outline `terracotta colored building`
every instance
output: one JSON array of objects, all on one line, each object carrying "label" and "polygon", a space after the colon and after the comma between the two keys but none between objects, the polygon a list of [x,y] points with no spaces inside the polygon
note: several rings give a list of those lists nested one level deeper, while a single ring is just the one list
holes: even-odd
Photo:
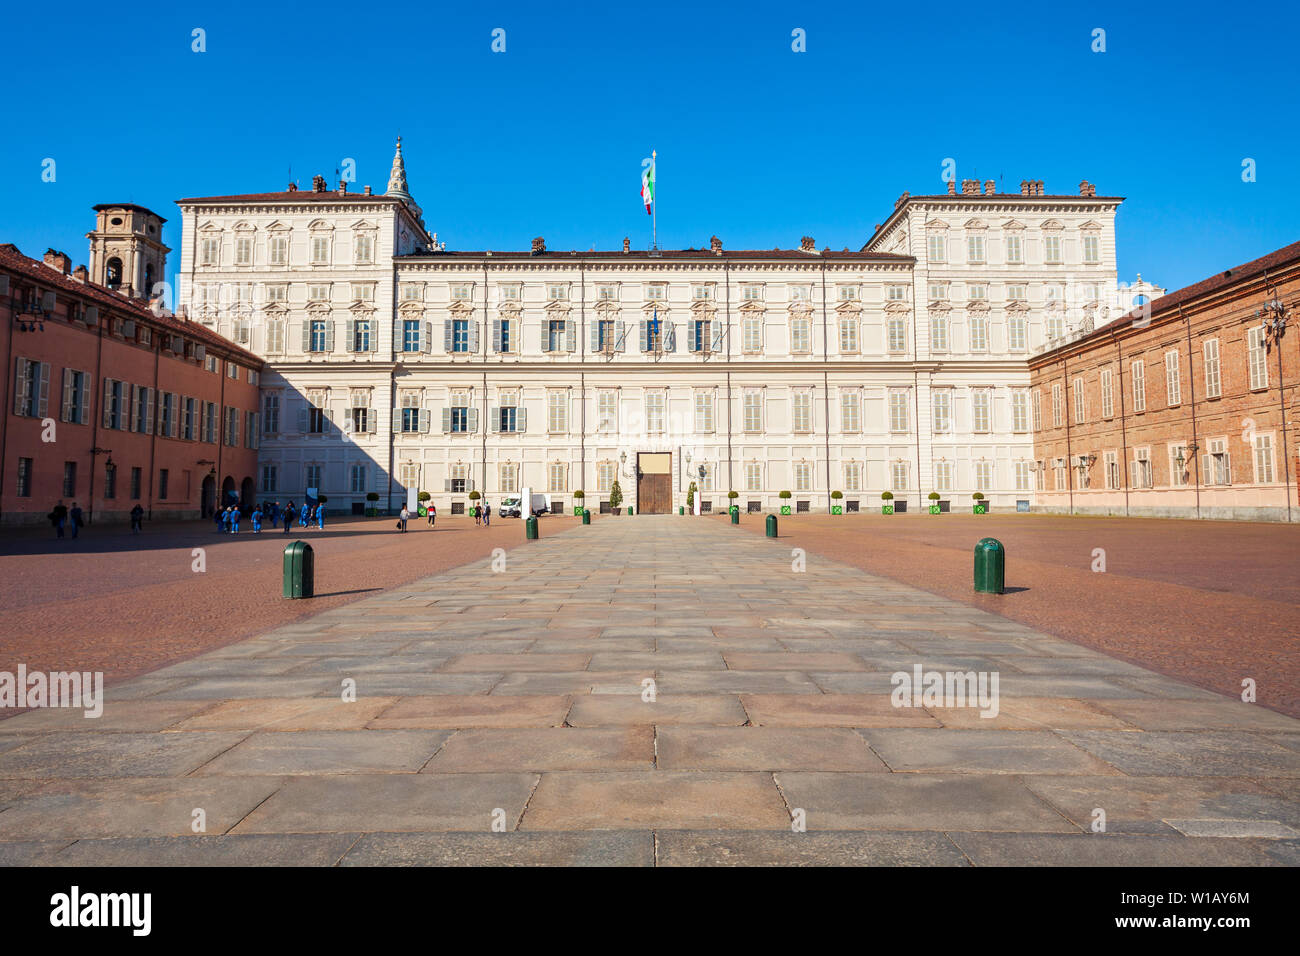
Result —
[{"label": "terracotta colored building", "polygon": [[1035,440],[1036,511],[1298,521],[1297,388],[1300,375],[1300,328],[1292,328],[1300,299],[1300,246],[1299,242],[1166,295],[1110,324],[1051,344],[1030,357],[1032,422]]},{"label": "terracotta colored building", "polygon": [[[107,286],[104,280],[120,280],[120,257],[91,254],[103,274],[97,282],[83,265],[74,271],[67,255],[51,250],[38,262],[9,244],[0,245],[0,340],[5,356],[3,383],[8,400],[0,420],[0,525],[42,524],[57,501],[80,503],[88,522],[122,521],[138,503],[150,519],[209,516],[217,500],[253,503],[260,430],[258,396],[263,361],[211,331]],[[100,206],[100,227],[91,244],[103,242],[102,230],[120,229],[114,241],[129,247],[133,241],[156,258],[159,217],[137,206]]]}]

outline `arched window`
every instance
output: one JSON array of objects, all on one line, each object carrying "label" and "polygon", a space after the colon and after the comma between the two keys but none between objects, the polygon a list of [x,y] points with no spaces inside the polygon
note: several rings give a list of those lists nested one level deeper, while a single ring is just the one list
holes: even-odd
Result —
[{"label": "arched window", "polygon": [[119,289],[122,283],[122,263],[119,258],[115,257],[107,261],[106,284],[110,289]]}]

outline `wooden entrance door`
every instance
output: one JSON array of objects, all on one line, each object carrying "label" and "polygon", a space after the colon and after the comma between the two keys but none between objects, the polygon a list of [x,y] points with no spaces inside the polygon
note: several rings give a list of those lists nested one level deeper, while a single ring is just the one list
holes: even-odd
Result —
[{"label": "wooden entrance door", "polygon": [[638,472],[637,489],[637,514],[667,514],[671,512],[672,499],[671,486],[671,453],[639,453],[637,463]]}]

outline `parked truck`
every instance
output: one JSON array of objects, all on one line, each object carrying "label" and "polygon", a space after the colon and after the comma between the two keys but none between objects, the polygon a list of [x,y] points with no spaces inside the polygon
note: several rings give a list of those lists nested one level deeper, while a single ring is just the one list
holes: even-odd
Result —
[{"label": "parked truck", "polygon": [[[522,517],[527,515],[521,514],[523,495],[513,495],[502,498],[498,512],[499,517]],[[550,504],[547,494],[529,492],[531,514],[541,515],[550,513]]]}]

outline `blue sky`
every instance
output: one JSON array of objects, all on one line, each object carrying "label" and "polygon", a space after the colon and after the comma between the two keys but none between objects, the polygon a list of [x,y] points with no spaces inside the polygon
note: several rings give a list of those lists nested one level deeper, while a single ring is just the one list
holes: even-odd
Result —
[{"label": "blue sky", "polygon": [[[1117,219],[1120,278],[1143,277],[1173,289],[1300,239],[1300,71],[1293,45],[1300,18],[1294,5],[990,4],[553,4],[302,4],[106,5],[72,1],[57,9],[23,4],[6,12],[8,93],[0,165],[8,189],[0,211],[0,237],[36,257],[51,245],[84,262],[94,203],[131,200],[170,219],[163,240],[179,247],[178,197],[282,190],[290,175],[306,188],[316,172],[332,181],[345,157],[357,161],[357,185],[385,189],[395,134],[402,133],[412,191],[449,249],[523,249],[540,233],[551,249],[646,247],[650,223],[638,199],[640,162],[655,147],[659,152],[660,245],[699,248],[717,233],[729,248],[792,247],[807,233],[822,247],[858,249],[901,192],[940,193],[943,159],[955,158],[958,178],[998,179],[1009,192],[1024,178],[1045,180],[1047,192],[1074,192],[1085,177],[1103,194],[1127,196]],[[494,28],[505,29],[506,53],[490,51]],[[194,28],[206,30],[206,53],[191,51]],[[806,31],[806,53],[790,49],[795,28]],[[1106,30],[1106,53],[1091,52],[1096,28]],[[1242,182],[1242,161],[1255,160],[1256,182]],[[56,160],[54,183],[40,178],[46,157]]]}]

